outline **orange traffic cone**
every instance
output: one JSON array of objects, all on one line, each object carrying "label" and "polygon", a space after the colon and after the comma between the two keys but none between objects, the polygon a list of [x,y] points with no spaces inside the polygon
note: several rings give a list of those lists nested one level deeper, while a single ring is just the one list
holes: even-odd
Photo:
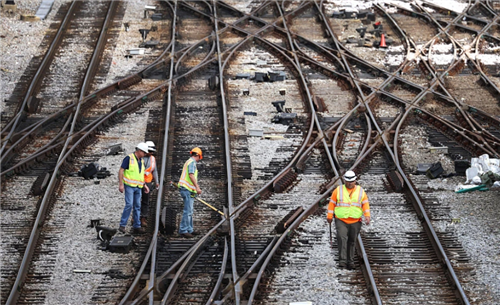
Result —
[{"label": "orange traffic cone", "polygon": [[382,32],[381,36],[380,47],[383,48],[387,48],[387,46],[385,40],[385,36]]}]

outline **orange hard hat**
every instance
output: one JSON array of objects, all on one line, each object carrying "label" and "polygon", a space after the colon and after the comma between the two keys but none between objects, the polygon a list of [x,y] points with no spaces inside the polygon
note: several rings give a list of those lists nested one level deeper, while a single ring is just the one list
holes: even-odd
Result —
[{"label": "orange hard hat", "polygon": [[199,154],[200,160],[203,158],[202,155],[202,150],[198,147],[193,148],[190,152],[191,154],[196,153],[198,156]]}]

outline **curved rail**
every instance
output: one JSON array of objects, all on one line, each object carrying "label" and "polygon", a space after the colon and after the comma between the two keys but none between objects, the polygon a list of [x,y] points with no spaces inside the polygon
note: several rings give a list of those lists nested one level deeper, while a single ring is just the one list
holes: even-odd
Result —
[{"label": "curved rail", "polygon": [[[60,152],[60,156],[43,197],[39,207],[38,213],[35,221],[33,227],[15,282],[7,300],[5,305],[15,304],[24,281],[40,234],[49,204],[49,201],[52,196],[57,184],[59,183],[59,169],[63,164],[65,159],[64,155],[70,143],[69,137]],[[86,73],[84,84],[81,89],[80,96],[83,96],[89,85],[90,80],[93,76],[98,66],[100,53],[104,50],[104,45],[106,42],[107,28],[118,5],[117,2],[111,2],[106,17],[95,51]],[[73,120],[70,129],[70,136],[74,129],[78,118],[78,114],[81,104],[79,104],[77,110],[73,116]],[[75,3],[73,1],[72,8]],[[14,124],[13,129],[16,128]]]},{"label": "curved rail", "polygon": [[55,37],[45,55],[35,75],[32,80],[23,100],[23,101],[19,108],[18,114],[6,125],[4,129],[10,129],[9,133],[3,141],[3,144],[0,150],[0,155],[3,155],[7,145],[11,140],[12,136],[16,129],[29,100],[35,97],[45,73],[52,61],[56,50],[59,46],[66,31],[73,17],[75,10],[79,7],[80,3],[79,1],[73,1],[60,26]]}]

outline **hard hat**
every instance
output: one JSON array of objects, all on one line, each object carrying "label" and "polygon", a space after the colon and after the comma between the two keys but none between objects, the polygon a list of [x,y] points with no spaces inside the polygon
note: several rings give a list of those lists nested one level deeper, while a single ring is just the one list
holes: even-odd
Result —
[{"label": "hard hat", "polygon": [[352,171],[347,171],[344,175],[344,180],[348,182],[351,182],[356,180],[356,176],[354,172]]},{"label": "hard hat", "polygon": [[146,153],[148,153],[148,151],[149,149],[147,144],[143,142],[139,143],[136,147],[136,149],[140,150]]},{"label": "hard hat", "polygon": [[148,147],[149,152],[156,152],[155,145],[153,141],[147,141],[146,144]]},{"label": "hard hat", "polygon": [[190,152],[191,154],[196,153],[198,156],[199,154],[200,160],[203,158],[202,155],[202,150],[198,147],[193,148]]}]

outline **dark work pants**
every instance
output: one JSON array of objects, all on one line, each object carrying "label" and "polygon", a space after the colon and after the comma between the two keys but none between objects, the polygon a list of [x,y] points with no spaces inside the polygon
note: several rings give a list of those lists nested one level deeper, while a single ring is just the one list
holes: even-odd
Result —
[{"label": "dark work pants", "polygon": [[353,263],[354,259],[355,243],[361,227],[361,222],[357,222],[352,224],[347,224],[339,219],[335,218],[335,224],[337,233],[337,237],[339,256],[339,263]]},{"label": "dark work pants", "polygon": [[141,207],[141,217],[148,218],[149,210],[149,201],[150,195],[153,189],[153,184],[151,181],[150,183],[146,183],[149,189],[149,193],[145,193],[145,189],[144,187],[142,188]]}]

